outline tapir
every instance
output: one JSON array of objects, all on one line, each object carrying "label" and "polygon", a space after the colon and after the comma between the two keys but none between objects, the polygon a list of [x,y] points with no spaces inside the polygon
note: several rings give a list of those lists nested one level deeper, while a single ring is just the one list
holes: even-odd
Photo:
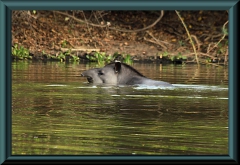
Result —
[{"label": "tapir", "polygon": [[138,85],[157,86],[172,87],[172,84],[168,83],[168,82],[153,80],[149,78],[146,77],[129,65],[116,61],[114,62],[110,63],[101,68],[96,68],[84,71],[81,75],[81,76],[86,77],[89,83],[100,84],[120,85]]}]

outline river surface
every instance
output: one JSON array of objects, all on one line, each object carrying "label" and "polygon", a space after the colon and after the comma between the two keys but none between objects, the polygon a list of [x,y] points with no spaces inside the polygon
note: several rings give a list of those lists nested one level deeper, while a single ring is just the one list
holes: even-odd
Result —
[{"label": "river surface", "polygon": [[96,67],[96,64],[48,62],[33,62],[19,61],[12,63],[12,155],[136,155],[140,154],[151,155],[228,155],[228,69],[219,67],[190,65],[163,65],[152,63],[134,63],[132,66],[145,76],[152,79],[166,81],[174,85],[174,88],[160,88],[144,86],[96,86],[89,84],[85,78],[79,76],[82,71]]}]

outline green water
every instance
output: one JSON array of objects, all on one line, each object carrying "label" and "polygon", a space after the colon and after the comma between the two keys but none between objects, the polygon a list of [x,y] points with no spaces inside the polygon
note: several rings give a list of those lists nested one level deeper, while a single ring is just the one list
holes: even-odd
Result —
[{"label": "green water", "polygon": [[150,64],[136,64],[132,66],[148,77],[153,79],[167,81],[175,85],[174,89],[162,89],[142,86],[138,87],[96,86],[86,84],[87,80],[79,76],[82,71],[95,66],[95,64],[40,63],[24,62],[12,62],[12,155],[19,155],[124,155],[122,154],[133,155],[141,154],[152,155],[210,155],[215,154],[219,155],[228,154],[228,70],[224,68],[218,68],[203,66],[199,68],[195,65],[185,66]]}]

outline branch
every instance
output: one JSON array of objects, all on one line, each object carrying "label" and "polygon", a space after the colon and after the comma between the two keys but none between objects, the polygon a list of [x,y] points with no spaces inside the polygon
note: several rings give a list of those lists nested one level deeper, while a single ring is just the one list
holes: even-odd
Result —
[{"label": "branch", "polygon": [[196,50],[195,46],[194,46],[192,38],[186,26],[186,25],[180,15],[178,11],[176,9],[175,11],[182,23],[188,35],[188,39],[189,38],[193,48],[195,55],[196,60],[198,65],[199,65],[199,62]]},{"label": "branch", "polygon": [[108,29],[119,31],[124,32],[138,32],[146,30],[156,25],[162,18],[164,14],[164,12],[165,11],[161,10],[161,14],[157,20],[155,22],[148,26],[144,28],[140,29],[133,30],[121,29],[116,28],[112,27],[107,26],[109,25],[104,25],[94,24],[87,21],[84,21],[73,16],[63,12],[57,11],[54,12],[64,15],[73,19],[77,21],[78,22],[85,23],[85,24],[97,27],[108,27]]},{"label": "branch", "polygon": [[[209,53],[213,48],[217,47],[218,44],[225,38],[226,34],[224,32],[224,34],[220,40],[206,53]],[[225,29],[225,27],[228,22],[229,21],[226,21],[223,26],[222,29]]]},{"label": "branch", "polygon": [[155,44],[159,45],[165,49],[166,51],[167,47],[160,43],[161,42],[151,40],[144,37],[144,40]]},{"label": "branch", "polygon": [[146,33],[150,35],[155,41],[155,42],[151,40],[149,40],[144,37],[144,40],[157,44],[161,46],[166,50],[168,48],[162,44],[161,45],[161,41],[160,41],[153,36],[152,34],[147,31]]}]

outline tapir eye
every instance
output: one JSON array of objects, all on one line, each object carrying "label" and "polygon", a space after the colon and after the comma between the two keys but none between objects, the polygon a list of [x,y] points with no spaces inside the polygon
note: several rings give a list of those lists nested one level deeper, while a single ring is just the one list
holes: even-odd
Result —
[{"label": "tapir eye", "polygon": [[101,72],[98,72],[99,75],[103,75],[105,73]]}]

